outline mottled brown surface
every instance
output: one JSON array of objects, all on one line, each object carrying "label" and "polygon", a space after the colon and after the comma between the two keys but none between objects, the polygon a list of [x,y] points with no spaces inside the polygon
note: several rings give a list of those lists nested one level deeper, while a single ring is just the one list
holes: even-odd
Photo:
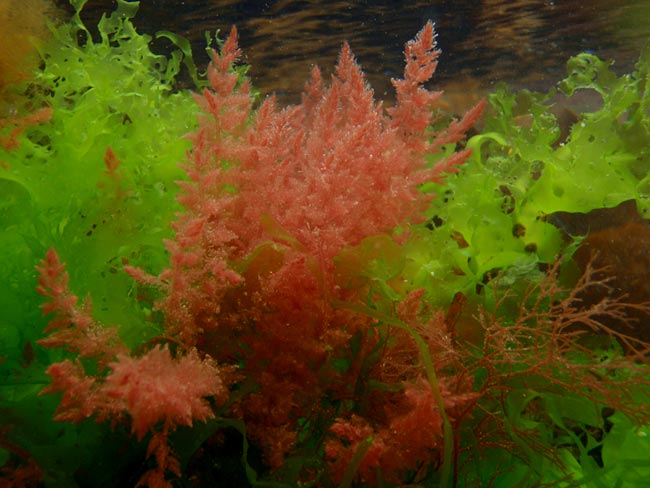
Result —
[{"label": "mottled brown surface", "polygon": [[[580,297],[589,303],[595,303],[609,297],[625,297],[624,301],[633,304],[640,304],[650,301],[650,221],[639,218],[634,202],[627,202],[614,209],[602,209],[586,214],[576,214],[564,220],[569,229],[578,234],[586,234],[583,244],[574,257],[583,270],[591,259],[595,268],[605,268],[604,272],[600,273],[599,278],[609,278],[608,284],[611,288],[608,293],[601,288],[594,288],[591,293]],[[630,309],[627,317],[629,322],[625,323],[608,319],[608,325],[618,330],[631,332],[636,337],[650,342],[650,317],[645,313]]]}]

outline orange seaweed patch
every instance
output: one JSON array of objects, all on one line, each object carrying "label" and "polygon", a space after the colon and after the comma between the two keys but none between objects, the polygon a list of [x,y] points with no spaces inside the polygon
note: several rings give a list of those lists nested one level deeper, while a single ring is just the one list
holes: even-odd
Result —
[{"label": "orange seaweed patch", "polygon": [[0,5],[0,40],[5,48],[0,51],[0,92],[4,91],[7,85],[28,79],[38,62],[37,49],[49,36],[49,30],[47,26],[47,19],[53,19],[56,15],[56,11],[50,0],[1,0]]}]

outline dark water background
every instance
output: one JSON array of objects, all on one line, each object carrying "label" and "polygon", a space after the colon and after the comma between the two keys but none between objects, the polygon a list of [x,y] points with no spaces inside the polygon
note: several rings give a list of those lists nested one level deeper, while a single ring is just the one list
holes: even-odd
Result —
[{"label": "dark water background", "polygon": [[[326,72],[331,72],[344,39],[349,41],[379,99],[391,99],[390,77],[401,76],[403,66],[402,47],[430,19],[435,20],[443,53],[434,84],[445,88],[450,96],[469,104],[482,93],[488,92],[496,81],[505,81],[517,87],[544,89],[552,85],[564,75],[566,59],[580,52],[590,51],[604,58],[616,59],[616,67],[621,72],[630,70],[650,32],[650,0],[630,0],[618,2],[610,0],[513,0],[399,1],[389,0],[369,1],[277,0],[273,1],[235,0],[142,0],[135,22],[141,32],[171,31],[191,39],[199,68],[204,67],[208,60],[205,51],[205,31],[219,29],[225,34],[233,24],[239,28],[240,39],[254,84],[264,95],[275,91],[283,102],[297,102],[311,66],[316,63]],[[89,0],[83,16],[89,25],[95,25],[101,14],[115,9],[115,0]],[[159,40],[157,48],[164,50],[169,47]],[[66,0],[58,0],[64,9]]]}]

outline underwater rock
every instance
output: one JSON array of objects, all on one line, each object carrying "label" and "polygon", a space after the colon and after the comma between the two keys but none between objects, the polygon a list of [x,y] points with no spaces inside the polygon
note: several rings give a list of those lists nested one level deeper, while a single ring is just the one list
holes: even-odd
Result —
[{"label": "underwater rock", "polygon": [[[611,209],[599,209],[587,214],[576,214],[570,219],[567,215],[562,218],[575,234],[584,234],[589,231],[573,258],[583,270],[591,260],[596,268],[603,269],[599,277],[608,279],[609,292],[601,288],[592,288],[580,297],[588,304],[594,304],[606,298],[605,294],[616,297],[625,297],[625,301],[633,305],[650,301],[650,281],[648,281],[648,271],[650,264],[650,222],[639,217],[634,201],[629,201]],[[646,313],[630,308],[624,319],[603,318],[607,326],[621,332],[627,332],[644,341],[650,341],[650,324]]]}]

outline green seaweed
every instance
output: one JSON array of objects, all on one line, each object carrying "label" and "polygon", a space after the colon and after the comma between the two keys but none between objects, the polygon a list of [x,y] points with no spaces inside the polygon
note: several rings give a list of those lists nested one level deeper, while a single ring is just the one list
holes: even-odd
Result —
[{"label": "green seaweed", "polygon": [[[490,97],[491,110],[482,132],[467,142],[474,154],[457,175],[447,176],[445,185],[425,184],[422,190],[437,193],[425,224],[415,228],[399,244],[386,235],[376,235],[338,253],[335,262],[338,279],[351,289],[368,287],[368,304],[334,303],[338,307],[406,331],[415,342],[444,423],[445,433],[441,469],[426,480],[444,486],[482,486],[641,487],[650,475],[650,462],[642,454],[650,448],[650,431],[616,411],[608,415],[587,397],[511,382],[501,404],[482,405],[500,418],[509,437],[502,445],[480,451],[473,427],[485,419],[480,412],[453,427],[446,414],[432,355],[421,335],[390,314],[412,289],[425,288],[427,302],[447,307],[458,291],[493,308],[499,297],[488,289],[494,283],[515,294],[538,280],[559,254],[570,255],[581,240],[569,241],[553,216],[559,212],[587,212],[634,200],[641,216],[650,218],[650,176],[648,172],[650,48],[643,50],[634,73],[618,76],[607,63],[587,53],[569,60],[567,77],[558,87],[569,98],[578,90],[594,90],[603,101],[595,111],[581,113],[565,139],[552,108],[557,91],[544,94],[498,88]],[[185,42],[169,32],[160,33],[179,47],[167,57],[150,52],[150,37],[138,34],[131,22],[138,3],[119,0],[116,12],[101,19],[97,41],[78,17],[86,0],[73,0],[77,13],[70,22],[53,28],[54,42],[42,50],[43,66],[28,89],[29,103],[18,111],[44,106],[53,109],[49,121],[25,127],[15,150],[0,150],[0,306],[0,404],[4,422],[13,427],[3,434],[9,444],[23,446],[43,469],[45,486],[106,486],[119,481],[135,483],[143,446],[129,446],[128,433],[93,424],[63,425],[51,421],[57,401],[37,394],[49,381],[42,370],[66,354],[33,346],[47,323],[40,316],[34,267],[49,247],[56,247],[69,269],[71,286],[90,294],[98,322],[122,325],[121,336],[133,348],[161,332],[151,295],[120,270],[126,262],[156,274],[168,263],[162,240],[171,236],[170,222],[178,209],[175,181],[184,177],[178,166],[190,145],[182,136],[196,128],[196,106],[189,92],[174,89],[183,62],[198,85],[202,84]],[[282,481],[269,481],[251,465],[245,422],[220,418],[176,437],[184,467],[199,444],[225,425],[243,437],[241,464],[251,486],[286,486]],[[340,486],[355,486],[354,476],[373,439],[369,437],[359,444]],[[296,455],[283,467],[293,481],[303,466],[320,461]],[[298,242],[275,222],[266,222],[270,236],[291,246]],[[16,452],[1,444],[0,465],[9,464]],[[264,243],[258,252],[276,258],[273,245]],[[350,360],[336,357],[331,367],[350,368]],[[387,391],[396,386],[375,382],[370,389]],[[646,403],[645,385],[631,402]],[[458,441],[472,455],[455,457]],[[547,448],[537,451],[522,432]],[[484,372],[478,371],[474,382],[480,388]]]},{"label": "green seaweed", "polygon": [[[87,29],[77,20],[54,29],[54,42],[42,52],[45,67],[37,73],[30,104],[52,107],[51,120],[40,125],[27,127],[19,140],[20,148],[1,154],[0,184],[11,198],[3,200],[1,217],[5,226],[2,261],[2,297],[13,296],[33,312],[38,302],[33,285],[36,275],[32,268],[46,249],[54,245],[72,264],[69,268],[72,280],[90,293],[103,320],[122,323],[132,320],[133,307],[140,308],[133,299],[132,281],[118,271],[125,262],[156,268],[166,262],[161,239],[171,236],[169,222],[177,209],[175,181],[183,177],[179,164],[190,145],[182,136],[194,128],[196,107],[189,92],[174,92],[174,81],[179,69],[180,55],[176,52],[169,58],[152,53],[149,47],[150,37],[137,34],[130,20],[138,5],[133,3],[119,1],[118,10],[99,22],[100,41],[93,42]],[[115,170],[106,167],[105,159],[109,147],[120,163]],[[79,33],[85,33],[85,42],[78,41]],[[103,313],[109,302],[112,310]],[[75,2],[78,9],[86,2]]]},{"label": "green seaweed", "polygon": [[[3,414],[3,420],[13,424],[7,439],[28,449],[42,468],[63,478],[49,481],[47,486],[70,486],[70,478],[79,468],[90,469],[90,445],[97,443],[103,429],[93,426],[61,426],[51,422],[55,399],[37,397],[38,392],[48,381],[43,368],[62,356],[34,345],[47,322],[40,315],[39,306],[42,301],[36,291],[37,274],[34,268],[47,249],[54,246],[70,264],[68,268],[72,282],[91,297],[97,317],[103,322],[121,324],[122,338],[132,346],[160,332],[151,318],[151,300],[142,294],[121,268],[126,262],[157,271],[168,261],[162,240],[172,235],[169,223],[177,210],[175,181],[184,177],[179,165],[190,145],[182,136],[195,128],[197,107],[189,91],[176,91],[175,83],[183,56],[178,50],[168,57],[151,52],[149,36],[138,34],[131,22],[139,3],[119,0],[117,9],[98,23],[99,38],[94,40],[78,16],[86,1],[72,2],[77,11],[71,22],[52,27],[53,40],[41,50],[43,65],[29,85],[21,88],[26,95],[24,105],[15,109],[21,114],[42,106],[52,110],[48,121],[27,126],[17,138],[18,148],[0,151],[0,308],[0,356],[5,359],[0,366],[0,408],[12,412],[11,418]],[[70,455],[82,446],[89,451],[89,456]],[[107,478],[114,467],[102,463]]]},{"label": "green seaweed", "polygon": [[515,93],[502,85],[488,97],[491,106],[480,134],[473,137],[466,144],[474,153],[457,175],[448,176],[445,185],[425,185],[424,189],[438,194],[431,207],[428,229],[419,232],[411,244],[409,274],[415,278],[414,286],[425,286],[435,303],[448,304],[457,290],[471,296],[480,294],[484,285],[500,272],[508,274],[511,284],[538,276],[541,265],[552,263],[560,252],[570,256],[581,239],[576,236],[568,236],[554,217],[558,212],[587,213],[596,209],[611,208],[629,200],[635,200],[640,217],[650,217],[650,151],[646,142],[650,139],[650,104],[648,82],[650,47],[642,52],[634,73],[619,76],[611,70],[610,64],[586,52],[568,61],[568,76],[557,86],[567,98],[577,91],[594,90],[602,100],[598,109],[579,114],[565,140],[554,110],[559,96],[556,89],[543,94],[523,90]]}]

